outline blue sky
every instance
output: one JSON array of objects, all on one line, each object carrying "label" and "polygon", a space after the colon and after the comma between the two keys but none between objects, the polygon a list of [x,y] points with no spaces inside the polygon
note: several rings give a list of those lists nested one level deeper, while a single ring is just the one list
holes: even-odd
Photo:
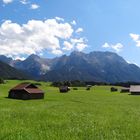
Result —
[{"label": "blue sky", "polygon": [[[135,63],[140,66],[139,56],[140,54],[140,15],[139,17],[140,9],[139,7],[140,1],[138,0],[75,0],[22,0],[0,0],[0,28],[1,32],[0,38],[1,42],[0,50],[1,48],[1,54],[3,54],[17,58],[20,57],[20,58],[28,56],[31,52],[41,55],[45,57],[53,57],[58,55],[67,54],[74,50],[78,50],[86,52],[95,51],[111,51],[115,52],[124,57],[127,61]],[[42,28],[46,29],[52,25],[56,26],[49,31],[54,33],[50,34]],[[35,27],[32,30],[33,33],[28,34],[31,27]],[[39,37],[42,35],[46,36],[47,39]],[[26,32],[24,38],[23,35],[23,31]],[[15,41],[14,35],[19,41]],[[17,27],[20,26],[18,31],[14,28],[19,28]],[[44,30],[44,35],[40,32]],[[19,46],[23,46],[20,48],[15,48]],[[25,44],[29,41],[29,45]],[[61,34],[63,30],[65,33]],[[22,37],[23,45],[21,42]],[[48,45],[47,48],[44,44]],[[12,25],[16,23],[16,26]],[[39,36],[34,36],[37,34]],[[17,53],[21,51],[22,53]],[[11,53],[9,50],[10,47]],[[39,39],[41,40],[39,43]],[[53,44],[52,42],[56,42]]]}]

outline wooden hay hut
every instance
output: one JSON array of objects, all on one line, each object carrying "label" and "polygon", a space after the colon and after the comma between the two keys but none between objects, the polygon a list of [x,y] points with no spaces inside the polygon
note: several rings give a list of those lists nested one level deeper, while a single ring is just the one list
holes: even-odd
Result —
[{"label": "wooden hay hut", "polygon": [[10,98],[17,99],[27,100],[32,99],[43,99],[44,97],[44,92],[41,90],[35,85],[31,83],[22,83],[18,85],[10,90],[9,93],[8,97]]},{"label": "wooden hay hut", "polygon": [[131,85],[130,88],[130,93],[133,95],[140,95],[140,85]]},{"label": "wooden hay hut", "polygon": [[130,90],[130,88],[127,88],[123,87],[120,92],[123,93],[128,93]]},{"label": "wooden hay hut", "polygon": [[111,87],[110,91],[111,89],[111,92],[115,92],[119,90],[118,89],[114,87]]},{"label": "wooden hay hut", "polygon": [[91,88],[93,86],[91,85],[86,85],[87,88]]},{"label": "wooden hay hut", "polygon": [[86,90],[90,90],[92,87],[92,85],[87,85],[86,88]]},{"label": "wooden hay hut", "polygon": [[78,88],[74,87],[73,90],[78,90]]},{"label": "wooden hay hut", "polygon": [[66,93],[71,89],[67,86],[61,86],[60,88],[59,86],[59,91],[62,93]]},{"label": "wooden hay hut", "polygon": [[90,87],[87,87],[86,90],[90,90]]}]

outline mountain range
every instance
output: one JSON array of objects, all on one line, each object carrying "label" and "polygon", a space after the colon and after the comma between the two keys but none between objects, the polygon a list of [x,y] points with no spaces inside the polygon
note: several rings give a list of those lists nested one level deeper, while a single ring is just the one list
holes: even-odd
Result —
[{"label": "mountain range", "polygon": [[140,82],[140,68],[136,65],[127,63],[122,57],[115,53],[109,52],[101,52],[97,51],[88,53],[89,54],[86,53],[74,51],[69,56],[65,55],[51,59],[46,58],[42,58],[39,56],[33,54],[31,55],[26,59],[22,61],[20,60],[14,60],[5,56],[1,55],[0,57],[0,61],[9,65],[18,71],[23,71],[35,78],[37,79],[41,79],[47,81],[59,81],[76,80],[87,81],[108,82],[122,82],[131,81]]}]

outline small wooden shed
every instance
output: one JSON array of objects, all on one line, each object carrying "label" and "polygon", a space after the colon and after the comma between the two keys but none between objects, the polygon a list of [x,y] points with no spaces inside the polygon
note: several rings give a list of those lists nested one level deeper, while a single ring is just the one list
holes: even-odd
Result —
[{"label": "small wooden shed", "polygon": [[59,91],[62,93],[66,93],[71,89],[67,86],[61,86],[60,88],[59,86]]},{"label": "small wooden shed", "polygon": [[123,87],[120,92],[123,93],[128,93],[130,90],[130,88]]},{"label": "small wooden shed", "polygon": [[91,88],[93,86],[91,85],[86,85],[87,88]]},{"label": "small wooden shed", "polygon": [[10,98],[17,99],[27,100],[32,99],[43,99],[44,97],[44,92],[41,90],[35,85],[31,83],[22,83],[18,85],[10,90],[9,93],[8,97]]},{"label": "small wooden shed", "polygon": [[92,87],[92,85],[87,85],[86,88],[86,90],[90,90]]},{"label": "small wooden shed", "polygon": [[140,95],[140,85],[131,85],[130,88],[130,93],[133,95]]},{"label": "small wooden shed", "polygon": [[110,90],[111,92],[115,92],[119,90],[118,89],[114,87],[111,87]]}]

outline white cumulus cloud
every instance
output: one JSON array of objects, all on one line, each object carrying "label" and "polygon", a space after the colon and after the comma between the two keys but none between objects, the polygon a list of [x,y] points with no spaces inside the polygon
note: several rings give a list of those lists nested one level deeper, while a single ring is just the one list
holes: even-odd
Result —
[{"label": "white cumulus cloud", "polygon": [[77,51],[81,51],[84,50],[87,46],[87,44],[83,43],[78,43],[76,46],[76,48],[79,50]]},{"label": "white cumulus cloud", "polygon": [[12,0],[3,0],[3,3],[8,4],[8,3],[12,3],[14,1]]},{"label": "white cumulus cloud", "polygon": [[68,41],[64,41],[63,46],[64,44],[63,50],[65,50],[69,51],[73,49],[73,45],[69,42]]},{"label": "white cumulus cloud", "polygon": [[124,46],[120,43],[114,44],[112,44],[106,43],[101,46],[104,48],[109,48],[113,49],[117,52],[120,52]]},{"label": "white cumulus cloud", "polygon": [[38,54],[42,54],[46,51],[53,54],[58,55],[60,55],[64,53],[63,51],[70,51],[74,49],[83,50],[86,46],[87,48],[86,40],[83,38],[75,38],[77,37],[72,35],[75,31],[71,23],[66,22],[59,20],[55,18],[56,19],[48,19],[43,21],[41,20],[29,20],[27,23],[23,24],[13,23],[12,21],[8,20],[4,21],[0,26],[0,55],[5,55],[10,56],[14,58],[24,56],[22,55]]},{"label": "white cumulus cloud", "polygon": [[74,32],[78,33],[83,32],[83,28],[79,28]]},{"label": "white cumulus cloud", "polygon": [[140,35],[131,33],[130,32],[130,36],[134,42],[135,42],[137,47],[140,47]]},{"label": "white cumulus cloud", "polygon": [[76,25],[76,21],[74,19],[71,23],[72,25]]},{"label": "white cumulus cloud", "polygon": [[21,3],[25,5],[29,3],[28,0],[20,0]]},{"label": "white cumulus cloud", "polygon": [[30,8],[34,10],[39,8],[40,6],[36,4],[32,4]]},{"label": "white cumulus cloud", "polygon": [[140,37],[140,35],[136,34],[130,33],[130,37],[135,41],[138,41]]},{"label": "white cumulus cloud", "polygon": [[56,20],[60,21],[64,21],[64,19],[59,17],[55,17]]},{"label": "white cumulus cloud", "polygon": [[64,53],[60,50],[55,49],[51,51],[53,52],[52,53],[56,55],[62,55]]},{"label": "white cumulus cloud", "polygon": [[77,39],[78,38],[73,39],[72,37],[71,41],[72,45],[79,51],[83,51],[87,46],[88,48],[87,42],[86,44],[87,40],[85,38],[81,38]]}]

